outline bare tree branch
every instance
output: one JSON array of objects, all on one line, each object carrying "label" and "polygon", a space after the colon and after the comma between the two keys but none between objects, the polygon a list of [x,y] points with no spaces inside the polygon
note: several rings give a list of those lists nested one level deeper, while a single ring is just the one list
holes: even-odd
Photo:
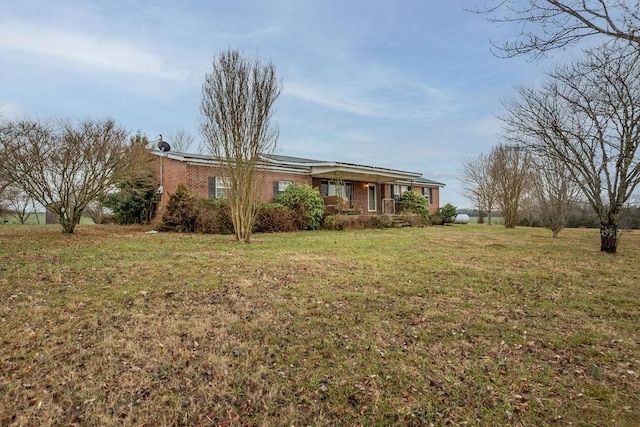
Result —
[{"label": "bare tree branch", "polygon": [[176,130],[176,131],[169,135],[168,140],[170,143],[173,151],[180,152],[188,152],[193,146],[195,142],[194,136],[184,129],[181,128]]},{"label": "bare tree branch", "polygon": [[585,38],[600,35],[612,40],[626,41],[640,49],[640,1],[636,0],[518,0],[512,1],[494,0],[491,6],[477,7],[472,12],[490,15],[489,20],[499,24],[515,23],[520,25],[520,31],[514,40],[501,43],[492,42],[494,54],[501,57],[513,57],[523,55],[530,55],[535,58],[543,56],[553,50],[570,46]]}]

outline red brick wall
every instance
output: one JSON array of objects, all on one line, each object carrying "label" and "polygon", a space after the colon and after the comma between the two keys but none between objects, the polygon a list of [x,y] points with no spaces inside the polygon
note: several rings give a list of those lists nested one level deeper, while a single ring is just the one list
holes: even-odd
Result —
[{"label": "red brick wall", "polygon": [[163,187],[163,192],[159,208],[160,211],[166,204],[168,200],[169,194],[175,193],[179,184],[187,184],[187,163],[178,161],[168,158],[160,157],[157,163],[158,176],[160,177],[162,167],[162,180],[161,184]]},{"label": "red brick wall", "polygon": [[[159,214],[163,210],[171,194],[175,193],[179,184],[185,184],[189,190],[208,198],[208,176],[226,176],[220,168],[215,168],[211,166],[194,164],[163,157],[158,159],[157,166],[158,176],[160,172],[160,164],[163,166],[163,192],[159,208]],[[316,178],[312,179],[310,176],[283,172],[267,172],[261,174],[258,180],[257,190],[258,200],[268,203],[272,202],[274,194],[273,187],[275,181],[291,181],[296,183],[313,185],[313,187],[320,188],[321,179]],[[352,181],[353,189],[353,207],[364,214],[368,213],[368,182]],[[378,184],[376,190],[377,212],[382,212],[382,199],[392,197],[390,184]],[[439,206],[439,188],[435,187],[432,191],[432,198],[429,209],[433,213]],[[422,188],[413,186],[411,190],[422,194]]]},{"label": "red brick wall", "polygon": [[273,202],[274,198],[274,182],[279,181],[291,181],[294,183],[312,185],[312,180],[310,176],[290,173],[269,171],[269,172],[261,172],[257,182],[257,190],[258,200],[268,203]]},{"label": "red brick wall", "polygon": [[434,212],[439,208],[439,192],[440,188],[438,187],[434,187],[436,188],[432,188],[432,199],[430,202],[429,210],[433,213]]},{"label": "red brick wall", "polygon": [[[353,204],[355,208],[364,214],[373,213],[375,212],[369,212],[368,205],[368,182],[353,181]],[[380,199],[378,190],[377,195],[377,202],[379,206]],[[380,209],[377,207],[378,211]]]},{"label": "red brick wall", "polygon": [[[191,191],[204,197],[208,197],[208,178],[214,176],[225,176],[223,169],[205,165],[193,164],[168,158],[161,158],[158,162],[158,175],[160,172],[160,165],[162,162],[163,170],[163,186],[164,190],[159,207],[159,213],[163,210],[171,194],[175,193],[179,184],[183,184]],[[258,172],[257,189],[258,200],[267,203],[273,202],[275,181],[291,181],[297,183],[311,185],[311,177],[306,175],[278,172]]]}]

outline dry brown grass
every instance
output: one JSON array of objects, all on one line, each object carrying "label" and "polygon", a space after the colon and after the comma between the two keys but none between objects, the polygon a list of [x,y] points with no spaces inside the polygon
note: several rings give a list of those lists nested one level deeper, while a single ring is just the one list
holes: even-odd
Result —
[{"label": "dry brown grass", "polygon": [[625,233],[617,256],[599,253],[597,231],[565,230],[557,240],[546,230],[476,226],[348,232],[312,232],[256,236],[254,245],[236,245],[230,237],[168,234],[146,235],[143,230],[110,226],[81,226],[74,236],[61,236],[58,227],[0,226],[0,426],[91,425],[537,425],[640,425],[639,325],[640,233]]}]

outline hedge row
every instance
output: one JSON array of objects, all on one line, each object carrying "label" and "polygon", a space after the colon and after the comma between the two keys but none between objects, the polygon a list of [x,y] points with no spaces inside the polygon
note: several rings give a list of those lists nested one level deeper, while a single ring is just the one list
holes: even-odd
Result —
[{"label": "hedge row", "polygon": [[[429,217],[424,213],[406,213],[399,215],[369,215],[365,216],[335,215],[319,216],[319,207],[315,200],[315,195],[308,197],[300,197],[298,188],[291,199],[295,201],[294,208],[277,203],[258,205],[253,232],[288,232],[300,230],[320,228],[330,230],[377,229],[406,226],[418,227],[430,225]],[[194,233],[233,234],[233,226],[229,204],[226,199],[206,199],[189,192],[184,186],[180,186],[175,193],[171,195],[158,228],[159,231],[169,231]],[[285,198],[279,200],[290,201]]]},{"label": "hedge row", "polygon": [[[225,199],[206,199],[189,192],[184,186],[180,186],[175,193],[171,195],[158,229],[162,231],[186,232],[220,234],[233,234],[233,226],[229,204]],[[253,232],[279,232],[296,231],[304,222],[293,210],[277,204],[261,204],[258,209]]]}]

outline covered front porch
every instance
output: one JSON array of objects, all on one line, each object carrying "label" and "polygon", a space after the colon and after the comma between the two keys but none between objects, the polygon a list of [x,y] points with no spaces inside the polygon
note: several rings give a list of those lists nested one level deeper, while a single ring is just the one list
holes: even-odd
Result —
[{"label": "covered front porch", "polygon": [[433,192],[437,193],[438,189],[442,184],[428,181],[421,178],[421,174],[409,172],[347,164],[333,164],[311,167],[312,185],[320,190],[321,195],[325,198],[325,203],[333,200],[336,196],[344,200],[342,209],[336,209],[341,213],[346,213],[366,215],[387,214],[392,215],[399,211],[399,197],[406,191],[414,191],[424,195],[428,200],[430,207],[433,203]]}]

